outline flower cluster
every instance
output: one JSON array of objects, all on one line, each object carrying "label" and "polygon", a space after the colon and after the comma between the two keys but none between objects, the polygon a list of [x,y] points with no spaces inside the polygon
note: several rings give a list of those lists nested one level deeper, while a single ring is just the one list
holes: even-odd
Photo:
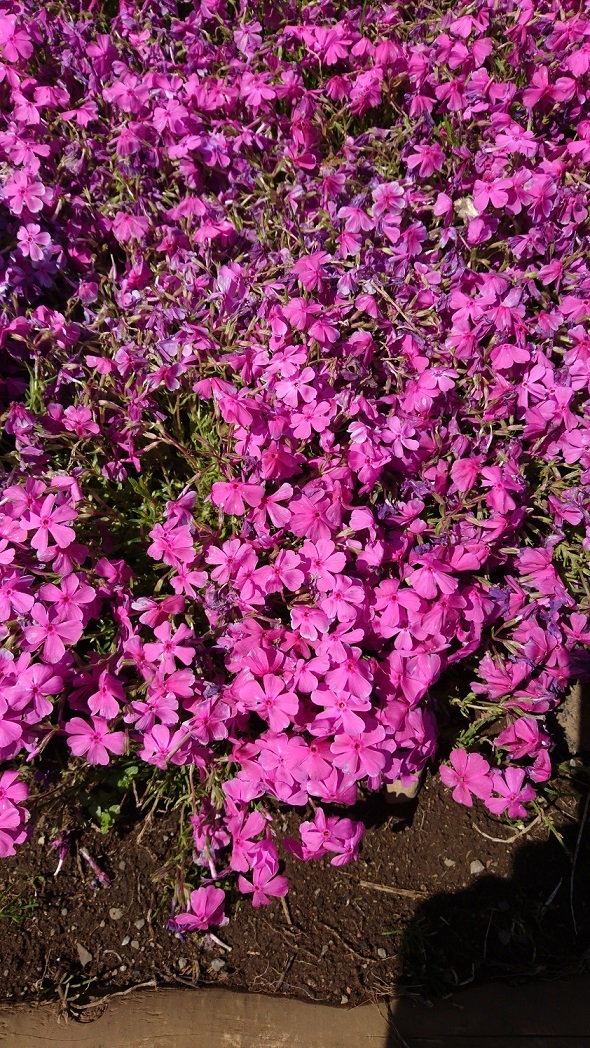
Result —
[{"label": "flower cluster", "polygon": [[[437,752],[439,713],[465,713],[468,726],[440,774],[460,804],[480,798],[491,812],[521,819],[551,773],[546,715],[557,707],[571,677],[588,673],[590,566],[590,289],[587,164],[590,157],[590,20],[576,3],[475,0],[468,10],[381,4],[195,2],[184,16],[173,0],[120,0],[117,15],[77,0],[42,11],[30,0],[5,0],[0,17],[0,320],[2,441],[0,490],[0,761],[40,762],[51,738],[65,739],[72,757],[102,767],[131,751],[156,769],[187,765],[200,784],[192,822],[196,863],[204,878],[172,925],[179,932],[223,923],[223,899],[213,882],[231,872],[256,907],[286,893],[267,797],[314,814],[285,845],[296,857],[342,864],[357,857],[363,826],[322,807],[352,805],[362,789],[414,782]],[[10,770],[0,781],[0,855],[24,837],[23,787]]]}]

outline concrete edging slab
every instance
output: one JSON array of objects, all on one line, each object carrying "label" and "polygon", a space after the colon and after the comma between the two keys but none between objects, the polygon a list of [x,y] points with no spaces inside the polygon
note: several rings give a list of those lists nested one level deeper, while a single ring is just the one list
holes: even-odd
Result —
[{"label": "concrete edging slab", "polygon": [[404,999],[351,1009],[214,989],[144,991],[110,1000],[103,1014],[93,1022],[66,1022],[52,1005],[0,1007],[0,1044],[5,1048],[220,1048],[520,1048],[590,1048],[590,978],[582,977],[566,982],[528,985],[521,987],[495,985],[469,990],[432,1006]]}]

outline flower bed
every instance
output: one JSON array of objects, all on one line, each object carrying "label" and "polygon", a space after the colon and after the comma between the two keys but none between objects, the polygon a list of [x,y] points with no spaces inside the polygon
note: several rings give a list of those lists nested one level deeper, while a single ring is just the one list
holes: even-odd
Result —
[{"label": "flower bed", "polygon": [[[109,3],[4,4],[0,22],[2,86],[2,407],[0,749],[0,854],[11,855],[27,834],[27,783],[41,793],[61,778],[108,785],[107,800],[88,804],[105,831],[115,822],[124,795],[187,806],[196,866],[169,925],[180,933],[224,924],[224,890],[231,882],[258,907],[287,892],[266,798],[302,812],[299,833],[284,844],[296,857],[342,865],[357,857],[364,826],[339,810],[390,782],[413,783],[436,755],[440,722],[453,723],[453,748],[440,776],[461,805],[479,798],[492,814],[515,820],[542,809],[551,771],[548,719],[572,677],[587,673],[590,522],[588,492],[590,458],[587,227],[588,203],[590,23],[574,4],[477,3],[466,9],[283,3],[267,9],[210,0],[196,4],[121,2],[115,12]],[[69,850],[69,825],[53,841],[61,862]]]}]

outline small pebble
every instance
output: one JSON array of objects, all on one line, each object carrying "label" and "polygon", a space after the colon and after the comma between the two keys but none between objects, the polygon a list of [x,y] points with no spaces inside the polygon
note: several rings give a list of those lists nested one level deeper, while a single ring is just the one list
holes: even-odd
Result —
[{"label": "small pebble", "polygon": [[125,860],[121,860],[118,865],[118,868],[122,871],[124,871],[126,868],[126,864]]},{"label": "small pebble", "polygon": [[211,963],[211,967],[215,972],[219,972],[225,967],[226,963],[222,958],[215,958]]},{"label": "small pebble", "polygon": [[103,920],[102,919],[99,925],[100,928],[104,928],[106,926],[106,922]]},{"label": "small pebble", "polygon": [[121,943],[122,946],[127,946],[130,942],[130,936],[126,935],[123,939]]},{"label": "small pebble", "polygon": [[384,948],[380,947],[382,948],[378,948],[377,953],[380,958],[385,959],[387,956],[387,952]]},{"label": "small pebble", "polygon": [[76,943],[76,946],[81,965],[84,967],[92,961],[92,955],[81,943]]},{"label": "small pebble", "polygon": [[456,862],[454,860],[445,857],[443,860],[444,865],[449,868],[455,866]]},{"label": "small pebble", "polygon": [[138,940],[131,940],[130,945],[130,947],[134,950],[138,950],[140,945]]},{"label": "small pebble", "polygon": [[178,962],[177,961],[178,967],[181,971],[188,966],[189,962],[187,958],[183,957],[179,957]]},{"label": "small pebble", "polygon": [[37,843],[41,846],[45,844],[45,840],[47,839],[43,835],[39,837]]},{"label": "small pebble", "polygon": [[346,994],[342,994],[341,999],[341,1003],[342,1005],[346,1005],[348,1003],[349,999],[347,995]]},{"label": "small pebble", "polygon": [[65,907],[61,909],[61,914],[62,916],[66,916],[68,913],[67,907],[66,909]]},{"label": "small pebble", "polygon": [[139,919],[134,922],[134,926],[137,930],[141,930],[144,927],[145,923],[145,919],[141,918],[142,919]]},{"label": "small pebble", "polygon": [[127,970],[127,966],[126,965],[121,965],[119,968],[120,973],[121,972],[125,972]]},{"label": "small pebble", "polygon": [[114,921],[120,920],[123,916],[123,911],[119,908],[113,907],[109,909],[109,914],[110,918]]},{"label": "small pebble", "polygon": [[470,872],[472,875],[476,875],[480,874],[485,871],[485,866],[481,862],[481,861],[476,859],[471,862],[470,867]]}]

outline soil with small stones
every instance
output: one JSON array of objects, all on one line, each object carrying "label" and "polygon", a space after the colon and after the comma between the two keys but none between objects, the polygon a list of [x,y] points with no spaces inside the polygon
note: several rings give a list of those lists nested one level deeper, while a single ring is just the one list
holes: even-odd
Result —
[{"label": "soil with small stones", "polygon": [[[487,816],[480,805],[472,810],[458,806],[435,778],[427,777],[416,801],[395,809],[378,796],[358,805],[354,814],[368,825],[359,862],[338,868],[326,861],[305,864],[286,854],[284,866],[291,885],[287,900],[255,910],[247,899],[234,898],[230,923],[217,933],[229,950],[194,933],[183,939],[166,930],[175,868],[177,817],[169,813],[106,835],[86,826],[76,832],[60,873],[55,878],[56,853],[49,845],[52,828],[44,816],[38,817],[33,836],[16,857],[0,863],[0,974],[5,999],[60,999],[71,1014],[91,1019],[95,1000],[140,984],[215,984],[234,989],[293,996],[325,1002],[357,1004],[396,992],[436,995],[480,980],[544,978],[582,971],[590,955],[590,817],[584,822],[585,790],[566,779],[559,786],[558,799],[545,811],[556,833],[541,818],[515,839],[515,829]],[[295,833],[300,817],[277,808],[274,825],[278,838]],[[93,887],[94,874],[80,852],[83,847],[111,878],[110,887]]]}]

